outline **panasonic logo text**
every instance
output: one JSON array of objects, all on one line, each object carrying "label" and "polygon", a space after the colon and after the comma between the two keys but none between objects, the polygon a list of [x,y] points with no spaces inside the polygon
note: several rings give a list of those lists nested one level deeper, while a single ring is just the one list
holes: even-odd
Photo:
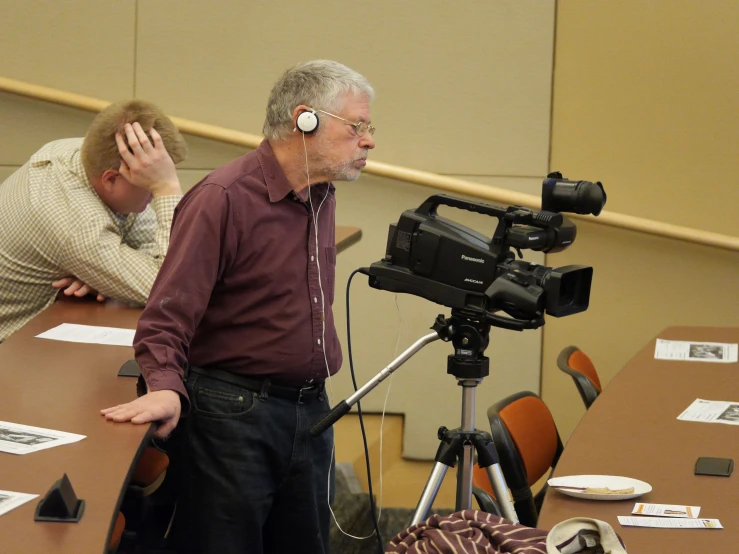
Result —
[{"label": "panasonic logo text", "polygon": [[470,261],[482,264],[486,263],[485,262],[482,258],[477,258],[469,257],[465,255],[461,255],[461,259],[466,261]]}]

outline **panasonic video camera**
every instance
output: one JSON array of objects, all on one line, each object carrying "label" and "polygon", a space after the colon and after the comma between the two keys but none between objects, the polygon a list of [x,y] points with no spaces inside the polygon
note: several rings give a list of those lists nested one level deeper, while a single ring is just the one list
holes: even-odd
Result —
[{"label": "panasonic video camera", "polygon": [[[606,201],[606,195],[601,182],[563,180],[561,173],[551,173],[543,182],[541,211],[519,206],[502,207],[457,198],[442,194],[431,196],[418,209],[405,211],[397,223],[390,226],[385,258],[369,267],[369,285],[377,289],[420,296],[471,317],[485,320],[495,326],[516,330],[537,328],[544,324],[544,314],[560,317],[585,311],[588,307],[593,268],[586,266],[574,265],[552,268],[516,259],[515,251],[521,259],[523,249],[552,253],[564,250],[576,239],[576,226],[559,212],[599,215]],[[460,224],[437,215],[436,210],[441,204],[495,217],[498,221],[494,234],[489,238]]]}]

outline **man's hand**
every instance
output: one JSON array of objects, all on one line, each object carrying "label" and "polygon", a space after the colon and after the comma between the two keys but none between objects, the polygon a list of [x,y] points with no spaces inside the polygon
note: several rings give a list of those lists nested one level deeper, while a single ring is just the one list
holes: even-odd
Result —
[{"label": "man's hand", "polygon": [[174,163],[168,153],[158,132],[152,127],[149,132],[154,145],[149,139],[141,126],[137,121],[132,125],[127,123],[124,127],[125,139],[120,133],[116,133],[116,141],[122,161],[119,170],[120,174],[134,186],[147,190],[155,197],[170,195],[178,195],[182,193]]},{"label": "man's hand", "polygon": [[125,422],[129,421],[134,424],[143,424],[158,421],[159,425],[155,433],[156,438],[165,438],[170,435],[178,423],[181,411],[181,404],[179,394],[171,390],[162,390],[160,391],[150,392],[128,403],[101,410],[101,414],[109,420],[117,422]]},{"label": "man's hand", "polygon": [[52,283],[52,286],[57,289],[64,289],[63,294],[69,296],[83,297],[89,294],[93,295],[97,295],[97,301],[101,302],[105,301],[105,297],[97,292],[84,282],[74,277],[65,277]]}]

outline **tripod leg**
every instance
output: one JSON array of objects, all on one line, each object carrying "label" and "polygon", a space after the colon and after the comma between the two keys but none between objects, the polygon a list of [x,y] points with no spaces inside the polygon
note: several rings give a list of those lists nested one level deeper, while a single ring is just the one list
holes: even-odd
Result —
[{"label": "tripod leg", "polygon": [[480,433],[472,438],[472,440],[478,455],[478,465],[485,468],[492,485],[496,500],[504,517],[516,523],[519,522],[514,506],[513,500],[506,483],[505,478],[499,464],[499,460],[493,442],[492,437],[487,433]]},{"label": "tripod leg", "polygon": [[455,466],[459,455],[461,454],[463,445],[463,439],[458,433],[450,432],[443,426],[439,431],[438,435],[441,441],[435,457],[436,462],[422,494],[411,522],[411,526],[424,520],[428,517],[445,475],[448,469]]},{"label": "tripod leg", "polygon": [[492,484],[493,489],[501,511],[504,517],[518,524],[519,522],[514,506],[513,500],[508,489],[506,482],[499,464],[496,463],[485,468]]},{"label": "tripod leg", "polygon": [[436,462],[420,498],[419,502],[410,524],[413,525],[422,521],[428,518],[429,514],[437,495],[445,475],[449,467],[441,462]]},{"label": "tripod leg", "polygon": [[471,509],[472,503],[472,468],[474,464],[473,457],[473,445],[469,444],[465,444],[462,451],[460,463],[457,474],[457,484],[456,511]]}]

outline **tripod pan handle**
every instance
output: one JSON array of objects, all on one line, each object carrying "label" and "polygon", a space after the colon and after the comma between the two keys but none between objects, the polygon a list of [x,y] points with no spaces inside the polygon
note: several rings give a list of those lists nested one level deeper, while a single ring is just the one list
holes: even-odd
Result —
[{"label": "tripod pan handle", "polygon": [[321,434],[335,423],[339,419],[344,415],[350,411],[351,407],[344,399],[338,404],[336,405],[326,417],[311,428],[309,432],[314,437]]}]

